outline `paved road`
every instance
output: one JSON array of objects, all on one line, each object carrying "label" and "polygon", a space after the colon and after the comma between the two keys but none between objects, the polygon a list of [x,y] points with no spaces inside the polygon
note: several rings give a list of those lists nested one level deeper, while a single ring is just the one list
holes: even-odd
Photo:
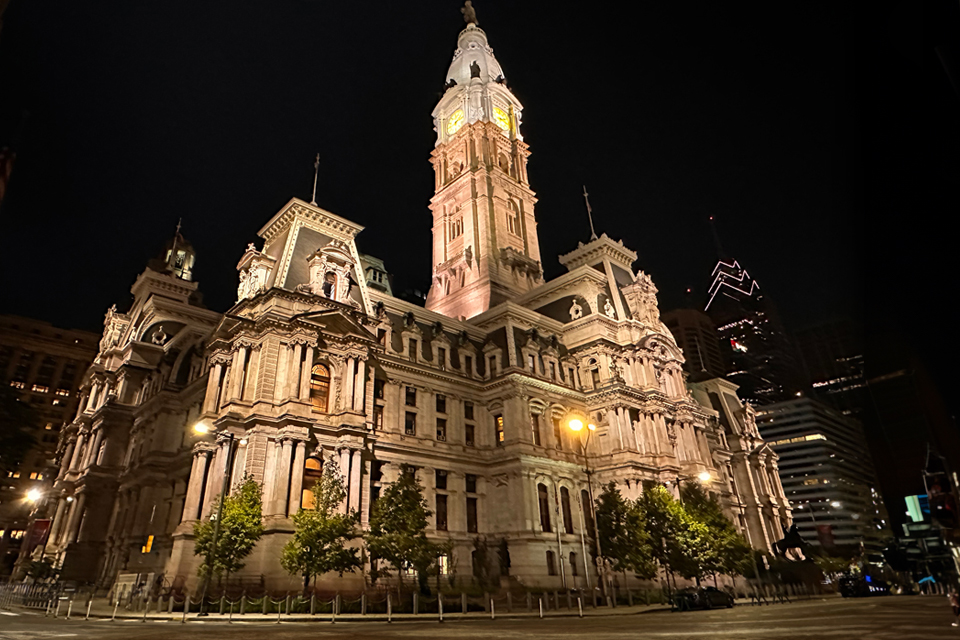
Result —
[{"label": "paved road", "polygon": [[833,599],[761,607],[739,606],[733,609],[677,613],[663,612],[605,617],[537,619],[463,620],[449,619],[441,625],[435,621],[374,622],[253,623],[191,622],[186,625],[170,622],[53,620],[27,611],[0,612],[0,640],[29,640],[55,638],[73,638],[166,640],[190,637],[222,638],[228,640],[262,640],[267,635],[273,640],[289,640],[311,638],[365,640],[384,638],[414,638],[421,640],[454,636],[465,639],[567,639],[660,638],[675,640],[727,639],[734,640],[830,640],[834,639],[907,640],[937,640],[943,638],[960,638],[960,628],[951,627],[952,618],[946,597],[905,596],[855,600]]}]

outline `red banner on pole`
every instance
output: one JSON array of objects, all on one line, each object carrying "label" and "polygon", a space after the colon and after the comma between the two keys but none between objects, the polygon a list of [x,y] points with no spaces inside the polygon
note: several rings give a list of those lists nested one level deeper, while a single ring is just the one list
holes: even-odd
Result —
[{"label": "red banner on pole", "polygon": [[43,543],[50,529],[51,519],[36,519],[32,525],[28,547],[28,552],[32,552],[36,547]]}]

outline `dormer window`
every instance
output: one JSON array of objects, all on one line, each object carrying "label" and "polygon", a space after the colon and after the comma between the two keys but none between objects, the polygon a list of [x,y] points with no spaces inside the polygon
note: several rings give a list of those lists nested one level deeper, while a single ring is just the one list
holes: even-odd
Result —
[{"label": "dormer window", "polygon": [[336,284],[336,276],[333,272],[329,272],[325,275],[322,287],[323,296],[332,299],[334,295]]}]

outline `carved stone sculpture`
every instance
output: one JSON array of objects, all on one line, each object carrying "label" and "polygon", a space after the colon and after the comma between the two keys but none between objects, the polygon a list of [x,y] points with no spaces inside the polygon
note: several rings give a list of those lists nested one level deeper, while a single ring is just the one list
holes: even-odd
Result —
[{"label": "carved stone sculpture", "polygon": [[581,318],[583,314],[583,309],[577,302],[575,298],[571,307],[569,311],[571,320],[576,320]]}]

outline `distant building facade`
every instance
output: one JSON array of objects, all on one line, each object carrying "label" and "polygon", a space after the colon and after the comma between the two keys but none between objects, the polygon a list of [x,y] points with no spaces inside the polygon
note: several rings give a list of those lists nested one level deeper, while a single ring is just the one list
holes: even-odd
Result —
[{"label": "distant building facade", "polygon": [[36,424],[22,425],[34,438],[35,445],[26,455],[17,469],[10,471],[0,484],[0,575],[8,574],[12,569],[30,522],[30,515],[36,504],[25,497],[30,490],[36,490],[43,497],[54,482],[50,471],[55,469],[55,459],[62,426],[72,420],[77,411],[80,384],[86,370],[96,353],[99,336],[90,332],[60,328],[46,322],[4,314],[0,319],[0,385],[16,390],[20,401],[29,404],[36,414]]},{"label": "distant building facade", "polygon": [[715,325],[708,315],[697,309],[677,309],[664,313],[662,319],[675,338],[684,355],[685,361],[683,366],[690,380],[696,381],[725,376],[727,371],[720,349],[720,338]]},{"label": "distant building facade", "polygon": [[784,328],[773,303],[762,293],[758,284],[736,260],[720,258],[712,273],[705,310],[716,325],[727,364],[727,378],[738,385],[738,392],[743,399],[755,404],[783,401],[795,396],[806,386],[795,348]]},{"label": "distant building facade", "polygon": [[[53,528],[47,550],[62,566],[62,577],[110,585],[121,572],[161,577],[174,588],[194,588],[200,559],[193,555],[195,522],[209,517],[225,473],[232,485],[247,473],[263,487],[265,532],[239,577],[260,577],[269,588],[288,588],[290,578],[279,566],[280,551],[293,532],[292,515],[311,500],[310,479],[334,459],[348,487],[344,508],[359,512],[361,528],[368,527],[372,505],[406,465],[413,466],[431,509],[430,536],[454,548],[441,569],[469,582],[478,572],[478,540],[499,551],[487,556],[502,581],[554,588],[596,585],[592,532],[591,492],[612,481],[630,499],[657,483],[673,488],[709,472],[711,489],[757,548],[768,550],[791,514],[775,475],[776,454],[765,446],[732,384],[721,381],[685,385],[682,353],[659,315],[656,288],[648,274],[632,269],[637,254],[605,234],[559,257],[568,273],[544,283],[526,163],[529,151],[520,133],[522,107],[512,94],[482,30],[470,22],[459,36],[444,95],[433,113],[438,137],[432,157],[436,180],[433,200],[433,280],[424,308],[391,295],[382,263],[357,251],[358,224],[294,197],[266,223],[240,260],[237,302],[225,315],[202,308],[191,273],[193,250],[180,238],[135,281],[131,310],[107,312],[100,352],[84,377],[81,405],[62,443]],[[350,589],[370,580],[367,566],[363,575],[322,578]],[[586,442],[568,426],[573,418],[597,427]],[[191,427],[200,421],[214,433],[200,436]],[[710,399],[715,388],[725,393],[719,409]],[[584,471],[585,455],[593,472],[591,485]]]},{"label": "distant building facade", "polygon": [[845,414],[863,420],[864,406],[868,402],[864,364],[863,347],[860,333],[851,320],[840,320],[810,327],[797,331],[795,335],[799,353],[814,397],[837,408]]},{"label": "distant building facade", "polygon": [[793,518],[806,542],[828,549],[857,547],[862,543],[867,550],[879,551],[883,539],[890,536],[891,530],[878,488],[877,481],[860,423],[835,409],[810,398],[797,398],[783,402],[766,405],[757,409],[757,425],[764,440],[779,456],[779,473],[785,494],[793,506]]}]

